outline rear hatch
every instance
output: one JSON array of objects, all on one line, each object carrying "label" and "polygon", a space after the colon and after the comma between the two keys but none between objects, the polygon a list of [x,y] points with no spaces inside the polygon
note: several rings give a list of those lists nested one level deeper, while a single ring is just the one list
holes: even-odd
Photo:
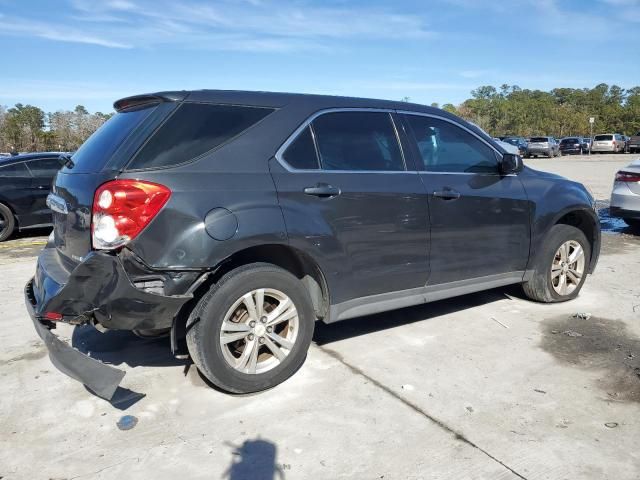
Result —
[{"label": "rear hatch", "polygon": [[148,134],[149,126],[153,118],[157,116],[158,102],[147,104],[117,113],[93,134],[71,157],[73,165],[65,166],[57,175],[53,185],[51,206],[53,211],[54,235],[55,245],[59,252],[73,262],[81,262],[91,250],[91,218],[94,194],[99,185],[116,177],[126,162]]},{"label": "rear hatch", "polygon": [[560,149],[571,149],[578,148],[581,146],[580,141],[578,138],[565,138],[560,141]]},{"label": "rear hatch", "polygon": [[631,136],[628,143],[630,144],[628,145],[635,145],[633,146],[640,145],[640,132],[637,132],[635,135]]},{"label": "rear hatch", "polygon": [[612,146],[614,138],[613,135],[596,135],[594,138],[593,144],[596,146]]},{"label": "rear hatch", "polygon": [[549,148],[549,141],[547,137],[532,137],[529,142],[529,147],[540,148]]}]

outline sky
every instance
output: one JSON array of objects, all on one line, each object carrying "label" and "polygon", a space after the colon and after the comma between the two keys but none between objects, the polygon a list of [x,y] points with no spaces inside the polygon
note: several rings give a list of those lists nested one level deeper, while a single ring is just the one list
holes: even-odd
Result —
[{"label": "sky", "polygon": [[548,90],[557,87],[586,88],[603,82],[629,88],[640,84],[640,0],[498,0],[487,2],[468,0],[415,0],[411,1],[347,0],[0,0],[0,105],[33,104],[47,111],[68,110],[81,103],[91,111],[110,112],[114,101],[125,96],[156,91],[210,88],[299,92],[400,99],[407,97],[418,103],[462,103],[478,85],[517,85],[523,88]]}]

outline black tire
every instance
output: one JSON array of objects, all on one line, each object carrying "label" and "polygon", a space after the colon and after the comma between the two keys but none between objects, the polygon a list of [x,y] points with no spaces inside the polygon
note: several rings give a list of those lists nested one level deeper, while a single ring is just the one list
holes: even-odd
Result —
[{"label": "black tire", "polygon": [[[293,375],[303,364],[312,339],[316,317],[310,297],[302,282],[289,272],[274,265],[265,263],[255,263],[240,267],[226,274],[206,293],[193,310],[187,322],[187,343],[190,355],[199,370],[208,380],[221,389],[233,393],[248,393],[262,391],[278,385]],[[263,373],[252,374],[240,372],[231,366],[225,359],[219,340],[224,316],[237,300],[247,293],[260,288],[271,288],[276,289],[288,296],[295,306],[298,314],[298,333],[294,344],[289,353],[277,366]]]},{"label": "black tire", "polygon": [[11,210],[5,205],[0,203],[0,242],[8,239],[13,233],[15,229],[15,218]]},{"label": "black tire", "polygon": [[[589,262],[591,255],[591,245],[582,231],[575,227],[563,224],[553,225],[545,240],[540,253],[535,260],[533,277],[528,281],[523,283],[523,289],[526,296],[532,300],[545,303],[553,303],[567,301],[577,297],[586,280]],[[585,266],[583,274],[577,287],[570,293],[566,295],[561,295],[555,291],[552,286],[551,273],[551,266],[556,253],[562,244],[570,240],[577,241],[584,250]]]}]

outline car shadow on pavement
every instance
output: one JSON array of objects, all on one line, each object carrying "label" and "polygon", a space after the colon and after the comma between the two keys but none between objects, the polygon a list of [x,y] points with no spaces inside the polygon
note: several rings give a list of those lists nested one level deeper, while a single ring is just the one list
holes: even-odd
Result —
[{"label": "car shadow on pavement", "polygon": [[[106,364],[117,365],[125,364],[131,367],[143,366],[158,367],[164,367],[188,365],[190,361],[175,358],[171,352],[169,337],[149,339],[140,338],[128,331],[111,330],[104,332],[100,332],[93,327],[88,325],[74,327],[71,343],[74,348],[87,355]],[[109,402],[115,409],[126,410],[146,396],[145,393],[141,393],[119,386]]]},{"label": "car shadow on pavement", "polygon": [[314,342],[320,346],[345,339],[380,331],[434,318],[458,311],[490,303],[513,296],[517,298],[523,298],[520,287],[516,285],[474,293],[454,298],[380,313],[351,319],[327,325],[320,321],[315,323]]},{"label": "car shadow on pavement", "polygon": [[104,332],[100,332],[93,327],[88,325],[75,327],[72,337],[72,346],[90,357],[107,364],[116,365],[125,364],[131,367],[145,366],[154,367],[168,367],[186,365],[188,361],[175,358],[171,352],[170,341],[169,337],[145,339],[138,337],[130,331],[118,330],[111,330]]},{"label": "car shadow on pavement", "polygon": [[227,442],[226,445],[232,447],[232,461],[230,466],[224,473],[222,478],[232,480],[285,480],[284,470],[288,465],[281,466],[276,463],[277,453],[277,447],[274,443],[267,440],[258,438],[246,440],[239,446],[234,445]]}]

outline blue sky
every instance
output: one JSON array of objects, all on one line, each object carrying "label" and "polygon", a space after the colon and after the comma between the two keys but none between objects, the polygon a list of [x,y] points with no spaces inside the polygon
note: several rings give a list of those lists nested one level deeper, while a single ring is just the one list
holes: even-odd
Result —
[{"label": "blue sky", "polygon": [[123,96],[159,90],[210,88],[288,91],[400,99],[406,96],[419,103],[460,103],[479,85],[517,84],[523,88],[590,87],[603,82],[628,88],[640,84],[640,0],[519,0],[486,2],[467,0],[395,1],[227,0],[0,0],[0,104],[31,103],[50,111],[71,108],[81,103],[91,111],[110,111],[113,101]]}]

